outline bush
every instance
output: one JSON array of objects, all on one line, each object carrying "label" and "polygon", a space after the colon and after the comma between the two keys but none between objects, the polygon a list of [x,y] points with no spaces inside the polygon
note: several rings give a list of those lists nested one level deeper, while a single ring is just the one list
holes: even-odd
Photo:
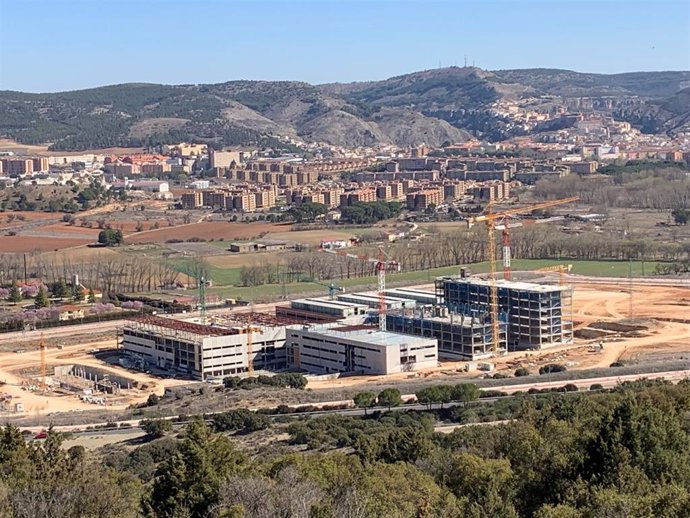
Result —
[{"label": "bush", "polygon": [[564,385],[564,389],[568,392],[578,392],[579,390],[578,386],[572,383]]},{"label": "bush", "polygon": [[508,396],[505,392],[497,390],[485,390],[480,393],[480,398],[484,399],[485,398],[492,398]]},{"label": "bush", "polygon": [[598,383],[594,383],[596,384],[592,384],[589,389],[591,391],[600,391],[604,389],[603,385]]},{"label": "bush", "polygon": [[156,406],[160,401],[160,400],[159,396],[154,393],[150,394],[147,400],[146,406]]},{"label": "bush", "polygon": [[516,368],[515,374],[514,372],[515,377],[521,377],[528,376],[531,374],[529,370],[527,368],[521,367],[517,369]]},{"label": "bush", "polygon": [[250,411],[246,409],[239,409],[215,415],[212,422],[214,430],[219,432],[230,431],[240,431],[243,433],[248,433],[268,428],[270,425],[270,419],[265,415]]},{"label": "bush", "polygon": [[148,419],[140,421],[140,426],[146,433],[146,434],[152,438],[159,438],[164,436],[168,432],[172,431],[173,427],[172,422],[166,419]]},{"label": "bush", "polygon": [[625,365],[621,362],[612,362],[614,363],[610,364],[610,368],[617,368],[622,367]]},{"label": "bush", "polygon": [[542,366],[539,370],[540,375],[552,373],[563,372],[567,371],[567,367],[561,364],[549,364]]}]

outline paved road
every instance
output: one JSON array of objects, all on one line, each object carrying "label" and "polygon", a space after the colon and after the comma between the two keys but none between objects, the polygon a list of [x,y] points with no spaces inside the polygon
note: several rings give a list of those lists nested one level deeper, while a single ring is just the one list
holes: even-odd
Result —
[{"label": "paved road", "polygon": [[[595,384],[599,384],[606,388],[614,387],[625,381],[633,381],[643,379],[655,379],[662,378],[673,382],[677,382],[690,377],[690,370],[683,370],[652,373],[625,375],[562,381],[548,381],[518,385],[507,385],[481,389],[485,391],[499,391],[510,393],[520,391],[525,392],[531,389],[545,389],[561,387],[570,384],[586,389]],[[81,434],[127,433],[140,426],[140,420],[119,421],[115,424],[126,423],[127,427],[122,429],[118,428],[85,431],[84,428],[88,425],[74,425],[56,426],[55,430],[63,432],[71,432]],[[354,408],[332,410],[328,409],[286,415],[314,416],[333,414],[352,416],[361,416],[365,414],[364,409]],[[353,400],[339,400],[312,404],[295,404],[287,406],[294,408],[309,406],[324,407],[348,404],[353,405]],[[407,410],[427,410],[427,404],[411,403],[401,407]],[[415,401],[415,394],[407,394],[402,396],[403,401]],[[494,397],[492,398],[482,398],[482,402],[495,402],[503,397]],[[44,427],[27,427],[26,429],[36,433],[46,428]],[[450,408],[463,404],[459,402],[446,403],[445,408]],[[276,414],[267,416],[274,419],[285,414]],[[379,410],[386,410],[382,406],[368,411]],[[89,426],[102,426],[107,423],[97,423]],[[177,418],[177,415],[164,418],[172,420]],[[174,424],[182,427],[186,422]]]}]

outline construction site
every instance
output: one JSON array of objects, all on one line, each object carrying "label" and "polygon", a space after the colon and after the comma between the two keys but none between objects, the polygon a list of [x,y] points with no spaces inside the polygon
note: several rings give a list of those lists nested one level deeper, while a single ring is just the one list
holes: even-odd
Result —
[{"label": "construction site", "polygon": [[[97,324],[111,333],[107,339],[95,342],[87,337],[63,350],[49,334],[33,349],[0,352],[0,401],[7,413],[40,413],[89,410],[100,404],[117,410],[144,401],[152,393],[161,394],[168,387],[201,381],[220,381],[227,376],[249,376],[287,370],[306,373],[312,389],[376,384],[415,377],[435,378],[483,376],[475,363],[480,360],[497,372],[510,375],[518,367],[536,368],[550,362],[561,362],[571,370],[606,367],[623,359],[633,361],[681,357],[690,352],[690,284],[687,279],[610,279],[578,276],[567,263],[530,272],[512,272],[509,228],[526,224],[529,220],[510,221],[514,215],[570,201],[565,199],[507,212],[483,214],[468,223],[486,223],[490,266],[489,274],[474,275],[459,266],[457,275],[439,277],[430,284],[408,287],[386,288],[386,273],[399,271],[400,265],[380,248],[376,257],[329,250],[325,252],[369,263],[377,274],[377,289],[349,294],[331,281],[326,296],[304,298],[256,307],[221,308],[206,312],[203,279],[199,287],[199,312],[182,317],[144,315],[116,324]],[[497,250],[502,250],[503,273],[499,279]],[[497,246],[495,232],[502,232],[502,248]],[[1,347],[12,339],[0,337]]]}]

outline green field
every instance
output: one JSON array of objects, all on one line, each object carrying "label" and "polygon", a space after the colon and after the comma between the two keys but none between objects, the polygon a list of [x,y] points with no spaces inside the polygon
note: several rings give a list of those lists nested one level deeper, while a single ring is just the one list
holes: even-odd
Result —
[{"label": "green field", "polygon": [[[327,293],[327,287],[311,282],[305,282],[286,284],[274,284],[251,287],[236,287],[228,285],[223,281],[239,282],[239,269],[220,269],[214,268],[211,277],[216,287],[209,289],[209,293],[213,293],[225,298],[234,298],[253,301],[267,301],[282,297],[306,293]],[[571,273],[589,276],[616,277],[627,277],[631,267],[633,276],[640,276],[643,272],[643,262],[613,261],[569,261],[547,260],[513,260],[512,265],[514,271],[531,270],[562,264],[572,264]],[[388,274],[386,278],[389,286],[430,283],[438,276],[458,274],[461,266],[451,266],[423,271],[410,272],[395,274]],[[334,280],[335,284],[346,288],[350,291],[356,290],[375,290],[377,284],[376,277],[368,277]],[[486,273],[489,269],[488,262],[466,265],[470,273]],[[644,275],[652,275],[657,262],[644,262]],[[498,278],[502,276],[502,266],[498,264]],[[330,280],[323,283],[328,284]]]}]

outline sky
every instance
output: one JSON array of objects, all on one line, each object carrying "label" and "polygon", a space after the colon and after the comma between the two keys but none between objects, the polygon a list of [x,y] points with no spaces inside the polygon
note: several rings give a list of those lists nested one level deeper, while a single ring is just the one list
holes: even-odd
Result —
[{"label": "sky", "polygon": [[419,70],[468,63],[489,70],[516,68],[560,68],[586,72],[609,73],[662,70],[690,70],[690,0],[271,0],[0,0],[0,90],[51,92],[130,82],[147,82],[172,84],[221,82],[238,79],[299,80],[314,84],[382,79]]}]

